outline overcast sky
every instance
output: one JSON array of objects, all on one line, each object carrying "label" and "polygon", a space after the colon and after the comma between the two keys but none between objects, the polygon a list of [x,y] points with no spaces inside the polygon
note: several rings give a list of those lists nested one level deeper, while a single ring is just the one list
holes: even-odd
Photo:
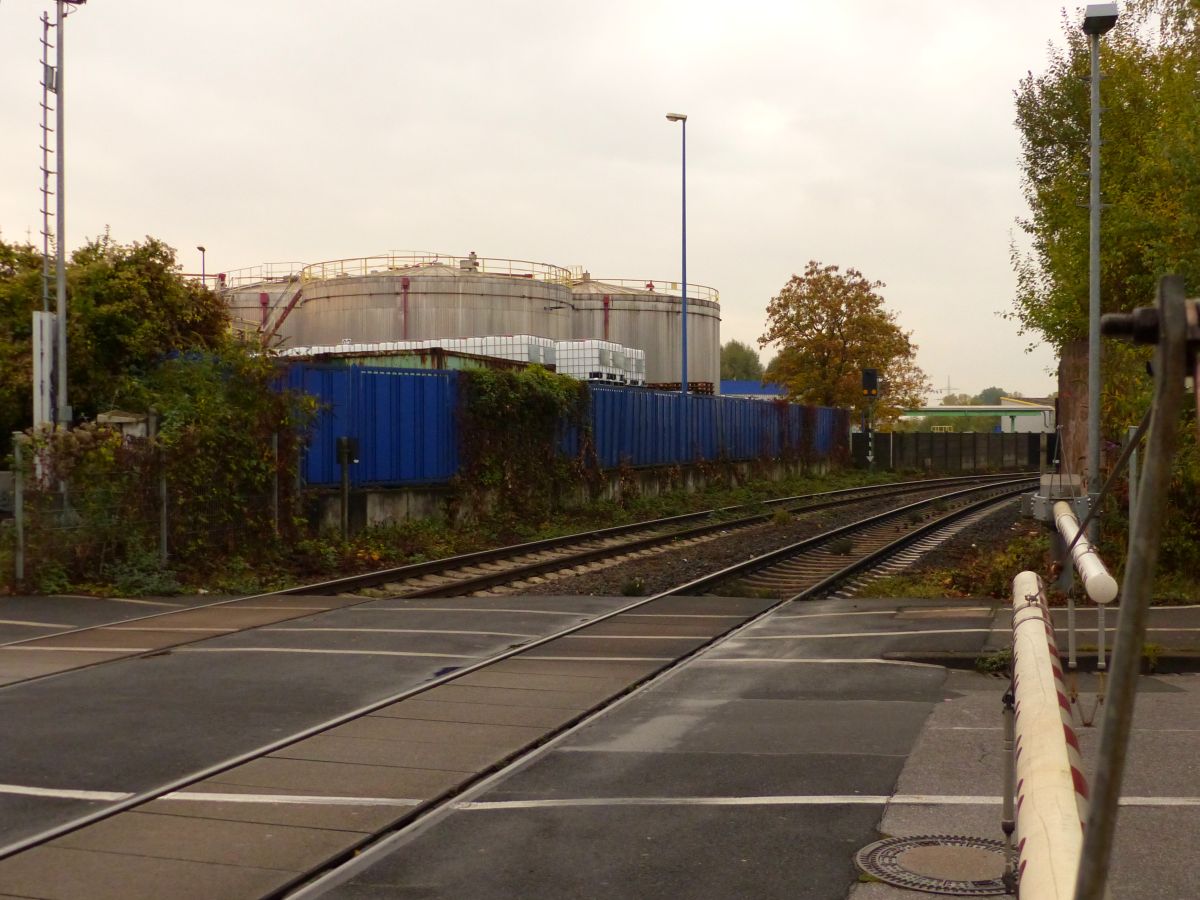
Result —
[{"label": "overcast sky", "polygon": [[[881,293],[920,346],[918,361],[936,384],[974,393],[991,384],[1037,396],[1053,390],[1051,351],[1024,352],[1028,341],[996,313],[1009,308],[1015,283],[1008,256],[1022,211],[1012,92],[1025,71],[1043,69],[1049,41],[1060,41],[1060,5],[1046,0],[866,0],[711,3],[702,0],[418,2],[283,0],[183,2],[92,0],[67,21],[68,245],[73,247],[106,228],[123,243],[153,234],[177,248],[185,270],[199,271],[198,243],[207,246],[209,272],[280,260],[317,261],[414,248],[586,266],[596,277],[679,278],[680,129],[663,118],[671,110],[688,114],[688,279],[721,291],[722,337],[754,343],[763,330],[766,303],[809,258],[853,268],[888,285]],[[51,0],[0,0],[0,229],[7,240],[39,239],[39,17]]]}]

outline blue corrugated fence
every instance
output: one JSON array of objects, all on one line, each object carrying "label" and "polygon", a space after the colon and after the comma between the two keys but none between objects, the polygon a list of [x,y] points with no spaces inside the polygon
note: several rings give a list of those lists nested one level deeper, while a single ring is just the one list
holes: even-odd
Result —
[{"label": "blue corrugated fence", "polygon": [[[336,457],[336,439],[342,435],[358,438],[359,462],[350,470],[353,484],[445,484],[459,472],[459,432],[456,419],[458,372],[357,367],[350,368],[297,365],[288,370],[287,386],[316,396],[322,405],[303,466],[303,477],[311,485],[332,485],[341,479]],[[713,396],[684,396],[671,392],[590,384],[590,425],[599,467],[670,465],[689,462],[787,457],[822,460],[847,452],[848,414],[843,410]],[[580,437],[568,429],[561,444],[564,453],[577,453]]]}]

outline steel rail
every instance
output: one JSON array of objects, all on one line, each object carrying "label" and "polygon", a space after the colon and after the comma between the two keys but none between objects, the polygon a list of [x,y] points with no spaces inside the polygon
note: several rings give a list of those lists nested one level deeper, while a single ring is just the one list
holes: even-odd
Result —
[{"label": "steel rail", "polygon": [[[653,534],[623,544],[609,545],[533,562],[397,594],[362,598],[359,602],[340,607],[344,609],[388,599],[415,599],[463,595],[471,592],[607,557],[615,557],[652,546],[673,543],[706,533],[744,527],[769,519],[771,514],[760,514],[743,519],[724,520],[691,529]],[[936,479],[860,487],[765,501],[765,505],[774,505],[812,498],[836,496],[840,499],[805,505],[789,510],[799,515],[841,505],[846,502],[859,502],[920,491],[929,486],[974,482],[986,486],[1005,476],[969,476],[965,478]],[[31,645],[69,635],[129,625],[257,599],[288,595],[303,595],[306,589],[300,588],[244,597],[235,597],[196,606],[160,611],[143,616],[28,637],[0,645],[0,650]],[[153,656],[178,648],[212,639],[214,634],[197,634],[192,637],[157,646],[42,673],[0,684],[0,691],[29,683],[127,660]],[[505,549],[524,556],[551,542],[569,546],[573,536],[562,537],[467,555],[472,557],[497,554],[496,558],[503,558]],[[431,573],[452,571],[463,557],[452,557],[415,564],[414,568]],[[305,618],[314,614],[311,609],[297,609],[294,614],[271,622],[237,628],[219,636],[250,631],[267,624],[275,624]],[[664,522],[691,519],[763,504],[745,504],[667,518]],[[592,533],[647,530],[657,519]],[[382,577],[379,572],[349,578]],[[408,567],[386,572],[407,571]],[[171,630],[167,621],[162,630]]]},{"label": "steel rail", "polygon": [[[858,560],[826,579],[824,585],[816,585],[794,596],[780,599],[737,625],[705,642],[631,684],[624,690],[586,711],[490,769],[479,773],[474,779],[410,809],[391,825],[338,854],[320,867],[265,895],[264,900],[309,900],[371,865],[372,858],[391,849],[391,845],[405,833],[428,824],[466,796],[477,795],[479,791],[528,761],[533,755],[558,742],[631,696],[648,688],[704,652],[738,635],[787,604],[811,597],[856,574],[866,560]],[[1002,504],[1021,492],[1024,488],[991,497],[955,510],[917,529],[912,533],[871,554],[878,559],[902,549],[910,543],[990,505]],[[668,596],[677,591],[690,590],[701,578],[651,599]],[[736,578],[736,570],[753,565],[752,560],[723,570]],[[346,865],[352,866],[352,872],[336,871]]]},{"label": "steel rail", "polygon": [[[783,551],[773,552],[727,567],[714,574],[695,579],[646,598],[642,598],[558,631],[513,647],[333,717],[322,722],[157,786],[133,794],[108,806],[51,827],[0,848],[0,861],[168,795],[341,725],[519,655],[667,597],[693,594],[710,585],[763,565],[763,558],[778,559]],[[852,525],[839,527],[783,549],[797,553],[855,529],[869,527],[917,508],[942,502],[946,496],[929,499],[865,518]],[[397,821],[405,821],[434,803],[443,802],[444,794],[416,807]],[[722,636],[718,634],[679,659],[687,659]],[[955,492],[953,496],[994,488],[994,483]],[[944,523],[957,515],[966,515],[971,509],[955,510],[937,522]],[[624,694],[657,673],[652,673],[630,685]],[[764,614],[788,602],[789,598],[770,605]],[[587,710],[580,717],[592,714]]]},{"label": "steel rail", "polygon": [[685,523],[758,506],[772,507],[822,498],[886,496],[945,485],[1001,481],[1022,473],[1008,473],[1000,475],[980,475],[886,483],[777,498],[751,503],[734,505],[621,525],[478,551],[296,587],[273,593],[313,595],[334,592],[352,592],[357,588],[368,587],[400,579],[438,573],[448,568],[475,565],[508,556],[524,555],[570,544],[605,539],[641,530]]},{"label": "steel rail", "polygon": [[838,538],[860,530],[868,524],[875,524],[931,504],[967,494],[990,487],[1001,487],[1030,484],[1031,478],[1023,478],[963,490],[907,505],[864,520],[835,528],[812,537],[759,556],[754,559],[697,580],[696,585],[700,588],[710,588],[729,578],[734,569],[741,575],[760,570],[790,558],[805,550],[812,549]]},{"label": "steel rail", "polygon": [[[519,544],[493,548],[269,592],[216,599],[210,602],[158,611],[139,616],[71,628],[0,643],[0,648],[17,647],[44,639],[82,633],[113,626],[139,624],[187,611],[211,609],[246,601],[283,596],[309,596],[342,593],[404,578],[413,578],[492,561],[509,556],[520,556],[571,544],[605,539],[642,530],[701,519],[761,505],[772,506],[824,497],[853,497],[856,493],[867,499],[917,491],[924,487],[979,481],[986,483],[1012,475],[986,476],[981,475],[887,483],[772,499],[754,503],[728,506],[566,535]],[[669,532],[661,535],[663,540],[673,540],[685,532]],[[571,557],[564,556],[557,561],[562,567],[571,563]],[[726,520],[718,524],[726,528],[738,520]],[[412,593],[405,597],[436,596],[431,594]],[[388,598],[364,597],[364,603]],[[815,510],[825,507],[814,505],[806,508]],[[622,551],[613,546],[614,555]],[[79,671],[88,665],[69,670]],[[91,665],[104,665],[103,661]]]},{"label": "steel rail", "polygon": [[[711,533],[745,528],[770,520],[772,513],[762,513],[736,519],[718,521],[674,532],[652,534],[619,545],[609,545],[583,550],[560,557],[539,560],[490,573],[466,577],[448,584],[432,586],[377,599],[400,599],[457,596],[523,579],[529,577],[661,545],[691,540]],[[787,511],[799,516],[844,505],[848,499],[842,498],[791,508]],[[852,497],[850,502],[859,502],[918,492],[922,489],[916,487],[899,490],[883,490]]]}]

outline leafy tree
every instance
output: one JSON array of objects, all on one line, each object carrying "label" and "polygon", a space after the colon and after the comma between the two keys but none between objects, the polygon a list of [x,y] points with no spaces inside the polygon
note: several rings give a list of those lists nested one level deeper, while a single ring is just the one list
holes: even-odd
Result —
[{"label": "leafy tree", "polygon": [[[216,350],[228,341],[228,314],[218,295],[181,276],[174,250],[154,237],[127,245],[113,242],[107,234],[84,245],[72,255],[68,268],[68,363],[70,398],[78,416],[89,417],[127,401],[136,381],[154,369],[171,351]],[[31,425],[31,312],[41,306],[42,255],[34,247],[0,244],[0,433],[7,434]]]},{"label": "leafy tree", "polygon": [[[1158,277],[1171,271],[1182,275],[1194,291],[1200,284],[1200,92],[1200,33],[1195,26],[1200,9],[1198,0],[1129,0],[1116,27],[1101,43],[1103,138],[1100,159],[1104,210],[1101,235],[1101,298],[1105,313],[1153,303]],[[1087,41],[1074,18],[1063,15],[1064,46],[1052,50],[1045,72],[1025,76],[1015,93],[1018,128],[1022,139],[1021,171],[1030,216],[1019,223],[1031,243],[1029,253],[1013,251],[1018,287],[1011,313],[1024,332],[1048,342],[1061,353],[1065,458],[1077,473],[1082,467],[1088,297],[1088,210],[1080,205],[1088,194],[1089,68]],[[1151,382],[1143,376],[1147,351],[1108,341],[1104,344],[1100,427],[1107,447],[1118,446],[1127,425],[1137,422],[1150,400]],[[1200,540],[1200,457],[1196,447],[1194,423],[1188,420],[1172,491],[1162,562],[1181,571],[1193,564],[1195,544]],[[1106,538],[1121,541],[1119,521],[1106,531]]]},{"label": "leafy tree", "polygon": [[760,380],[765,374],[757,353],[750,345],[736,340],[731,340],[721,347],[721,355],[720,376],[722,380]]},{"label": "leafy tree", "polygon": [[977,398],[965,393],[948,393],[942,396],[941,405],[946,406],[950,406],[973,405],[977,402]]},{"label": "leafy tree", "polygon": [[0,240],[0,446],[7,448],[11,432],[29,425],[32,411],[32,311],[41,307],[42,255],[29,245],[8,244]]},{"label": "leafy tree", "polygon": [[1022,395],[1018,392],[1008,392],[1003,388],[994,386],[983,389],[977,396],[978,402],[983,405],[998,405],[1003,397],[1008,397],[1018,398]]},{"label": "leafy tree", "polygon": [[884,283],[867,281],[860,271],[810,261],[803,275],[794,275],[767,307],[767,330],[759,340],[761,347],[774,342],[781,348],[768,373],[769,379],[786,387],[790,398],[803,403],[864,409],[868,401],[862,396],[861,371],[865,368],[878,368],[882,387],[876,405],[877,420],[893,420],[905,406],[919,406],[929,386],[924,372],[915,364],[916,345],[911,342],[911,333],[901,329],[878,292]]}]

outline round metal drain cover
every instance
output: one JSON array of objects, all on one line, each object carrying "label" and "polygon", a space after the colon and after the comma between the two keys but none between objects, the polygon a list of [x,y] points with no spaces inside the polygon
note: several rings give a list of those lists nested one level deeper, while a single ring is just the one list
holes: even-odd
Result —
[{"label": "round metal drain cover", "polygon": [[1008,852],[1003,841],[956,835],[932,835],[889,838],[867,846],[857,853],[856,862],[864,872],[885,882],[899,887],[931,893],[964,897],[1002,895],[1010,893],[1003,880]]}]

